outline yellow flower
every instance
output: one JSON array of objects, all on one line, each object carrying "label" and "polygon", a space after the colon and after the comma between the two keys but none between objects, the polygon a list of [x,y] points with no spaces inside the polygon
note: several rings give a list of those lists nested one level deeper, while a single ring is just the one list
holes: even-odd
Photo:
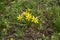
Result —
[{"label": "yellow flower", "polygon": [[11,2],[14,3],[15,3],[15,1]]},{"label": "yellow flower", "polygon": [[14,40],[14,38],[10,38],[10,40]]},{"label": "yellow flower", "polygon": [[31,9],[29,8],[26,10],[31,11]]},{"label": "yellow flower", "polygon": [[24,15],[19,15],[17,18],[17,20],[22,20],[23,16]]},{"label": "yellow flower", "polygon": [[51,37],[52,39],[55,38],[53,34]]},{"label": "yellow flower", "polygon": [[25,11],[24,13],[23,11],[23,14],[26,18],[28,21],[32,18],[32,16],[29,12]]},{"label": "yellow flower", "polygon": [[24,14],[22,15],[27,16],[28,12],[26,11],[22,13]]},{"label": "yellow flower", "polygon": [[32,22],[37,23],[38,23],[38,18],[36,16],[36,19],[33,15],[32,20]]},{"label": "yellow flower", "polygon": [[4,31],[6,31],[5,27],[3,30]]},{"label": "yellow flower", "polygon": [[46,37],[44,36],[46,35],[42,34],[43,37]]},{"label": "yellow flower", "polygon": [[29,21],[32,17],[32,15],[28,13],[26,16],[26,19]]},{"label": "yellow flower", "polygon": [[60,35],[60,33],[57,34]]}]

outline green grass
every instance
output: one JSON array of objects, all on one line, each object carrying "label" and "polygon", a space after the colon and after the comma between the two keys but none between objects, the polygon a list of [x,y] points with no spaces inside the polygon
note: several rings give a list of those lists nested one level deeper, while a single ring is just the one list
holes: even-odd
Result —
[{"label": "green grass", "polygon": [[[60,26],[60,6],[58,2],[60,1],[58,0],[24,0],[26,1],[22,0],[3,0],[5,1],[1,0],[0,1],[0,36],[1,34],[0,39],[4,40],[3,39],[5,40],[8,36],[11,36],[7,33],[9,33],[8,30],[12,32],[14,31],[16,32],[11,34],[16,36],[16,38],[20,38],[24,36],[24,32],[27,27],[32,27],[32,26],[36,27],[36,29],[40,30],[44,30],[48,28],[52,28],[54,30],[52,35],[50,35],[50,36],[54,35],[55,37],[55,39],[50,39],[52,40],[59,40],[60,35],[57,34],[60,33],[60,28],[59,30]],[[37,24],[29,22],[24,19],[23,20],[25,21],[19,21],[17,20],[17,16],[20,15],[25,11],[26,11],[26,10],[33,15],[33,16],[38,17],[39,21],[39,23]],[[48,36],[44,38],[43,37],[40,39],[47,40],[49,39]],[[28,8],[32,10],[30,11],[28,11]],[[39,40],[40,38],[37,39]],[[28,25],[28,23],[29,23],[29,24]],[[11,29],[12,29],[12,30],[11,31]],[[49,29],[49,31],[50,31],[50,30]],[[56,34],[55,35],[55,33],[56,33]],[[56,39],[57,38],[59,39]]]}]

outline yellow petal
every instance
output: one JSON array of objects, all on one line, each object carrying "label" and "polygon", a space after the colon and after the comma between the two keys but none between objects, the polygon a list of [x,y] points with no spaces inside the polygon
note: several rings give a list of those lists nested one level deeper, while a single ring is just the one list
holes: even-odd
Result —
[{"label": "yellow petal", "polygon": [[60,35],[60,33],[57,34]]},{"label": "yellow petal", "polygon": [[24,15],[19,15],[17,18],[17,20],[22,20],[23,16]]},{"label": "yellow petal", "polygon": [[53,34],[51,37],[52,39],[55,38]]},{"label": "yellow petal", "polygon": [[10,38],[10,40],[14,40],[14,38]]}]

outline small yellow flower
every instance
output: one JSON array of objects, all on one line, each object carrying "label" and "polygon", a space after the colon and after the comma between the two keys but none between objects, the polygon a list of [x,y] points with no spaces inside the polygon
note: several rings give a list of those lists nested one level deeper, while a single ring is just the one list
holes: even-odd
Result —
[{"label": "small yellow flower", "polygon": [[51,37],[53,40],[55,38],[53,34]]},{"label": "small yellow flower", "polygon": [[60,35],[60,33],[57,34]]},{"label": "small yellow flower", "polygon": [[31,9],[29,8],[26,10],[31,11]]},{"label": "small yellow flower", "polygon": [[22,20],[23,16],[24,15],[19,15],[17,18],[17,20]]},{"label": "small yellow flower", "polygon": [[9,40],[14,40],[14,38],[10,38]]},{"label": "small yellow flower", "polygon": [[28,12],[26,11],[22,13],[24,14],[22,15],[27,16]]},{"label": "small yellow flower", "polygon": [[43,37],[46,37],[44,36],[46,35],[42,34]]},{"label": "small yellow flower", "polygon": [[10,3],[15,3],[15,1],[14,1]]},{"label": "small yellow flower", "polygon": [[38,18],[36,16],[36,19],[33,15],[32,20],[32,22],[37,23],[38,23]]},{"label": "small yellow flower", "polygon": [[32,17],[32,15],[28,13],[26,17],[27,20],[29,21]]},{"label": "small yellow flower", "polygon": [[26,11],[27,12],[23,12],[23,14],[26,18],[28,21],[32,18],[32,15],[30,13]]},{"label": "small yellow flower", "polygon": [[5,27],[3,30],[4,31],[6,31]]}]

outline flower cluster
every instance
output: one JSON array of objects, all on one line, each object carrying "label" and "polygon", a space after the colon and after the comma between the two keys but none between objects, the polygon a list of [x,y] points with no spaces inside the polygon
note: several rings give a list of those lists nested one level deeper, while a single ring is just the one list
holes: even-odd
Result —
[{"label": "flower cluster", "polygon": [[27,12],[23,12],[23,14],[29,22],[30,19],[31,21],[32,16],[29,12],[25,11]]},{"label": "flower cluster", "polygon": [[36,23],[38,23],[38,21],[39,21],[37,17],[34,16],[30,13],[26,11],[24,12],[16,18],[19,20],[22,20],[23,18],[24,16],[26,20]]}]

